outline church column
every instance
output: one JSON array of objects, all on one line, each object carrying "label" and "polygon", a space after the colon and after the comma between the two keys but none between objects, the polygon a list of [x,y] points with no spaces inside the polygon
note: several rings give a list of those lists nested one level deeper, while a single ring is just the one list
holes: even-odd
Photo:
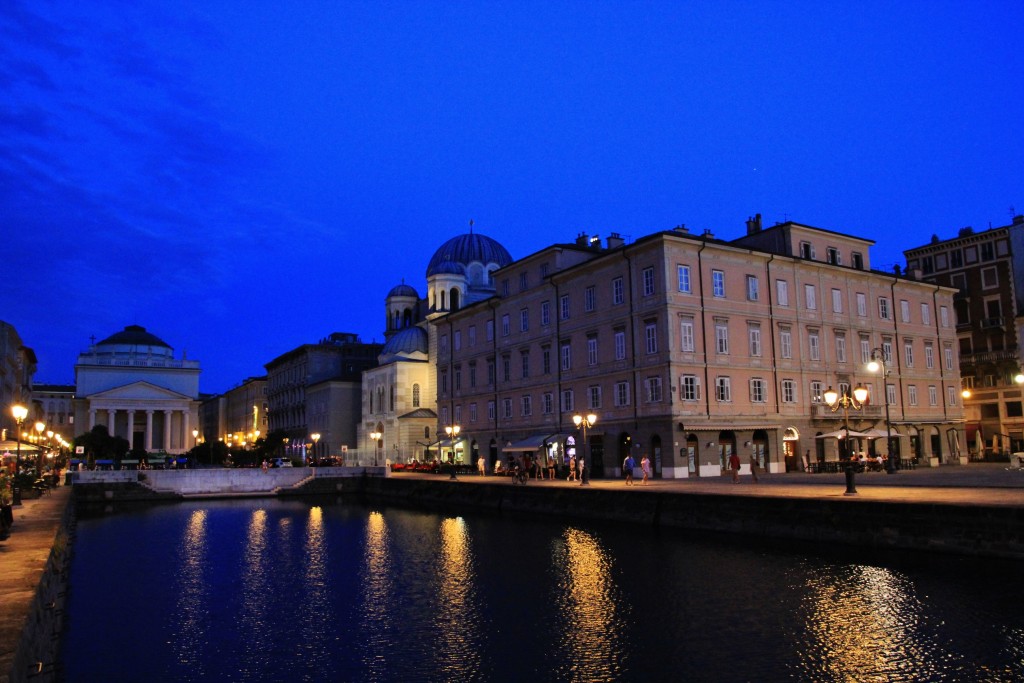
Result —
[{"label": "church column", "polygon": [[146,410],[145,450],[148,452],[152,451],[153,420],[153,410]]},{"label": "church column", "polygon": [[182,446],[183,450],[188,450],[188,444],[191,437],[190,422],[190,415],[188,411],[182,411],[183,429],[183,441]]},{"label": "church column", "polygon": [[171,419],[172,411],[168,410],[164,410],[164,430],[163,439],[164,443],[163,445],[164,451],[169,453],[171,448]]},{"label": "church column", "polygon": [[108,430],[111,437],[115,436],[115,421],[116,409],[108,409]]},{"label": "church column", "polygon": [[134,448],[134,426],[135,410],[130,409],[126,411],[127,413],[127,432],[126,437],[129,443],[130,450]]},{"label": "church column", "polygon": [[89,428],[90,432],[95,426],[96,422],[96,415],[97,409],[93,408],[89,408]]}]

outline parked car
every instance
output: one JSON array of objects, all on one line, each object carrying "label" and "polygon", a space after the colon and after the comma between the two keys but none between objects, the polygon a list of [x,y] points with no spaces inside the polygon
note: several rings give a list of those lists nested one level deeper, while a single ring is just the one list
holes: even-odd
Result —
[{"label": "parked car", "polygon": [[273,460],[272,466],[276,468],[289,467],[293,467],[292,460],[288,459],[277,458]]}]

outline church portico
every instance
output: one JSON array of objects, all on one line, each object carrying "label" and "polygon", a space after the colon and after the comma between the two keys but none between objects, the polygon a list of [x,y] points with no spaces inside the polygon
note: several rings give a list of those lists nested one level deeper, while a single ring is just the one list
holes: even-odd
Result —
[{"label": "church portico", "polygon": [[170,400],[177,405],[168,406],[166,401],[132,401],[122,400],[113,403],[100,397],[92,397],[90,401],[88,425],[90,430],[97,424],[106,424],[110,435],[126,438],[133,449],[143,449],[148,452],[159,451],[170,453],[180,453],[189,450],[191,424],[196,424],[192,402],[184,398]]}]

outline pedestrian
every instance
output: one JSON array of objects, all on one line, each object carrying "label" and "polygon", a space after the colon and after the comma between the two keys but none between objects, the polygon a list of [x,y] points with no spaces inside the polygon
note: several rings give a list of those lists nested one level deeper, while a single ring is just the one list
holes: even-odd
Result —
[{"label": "pedestrian", "polygon": [[733,483],[739,483],[740,458],[737,453],[733,452],[728,459],[729,468],[732,472],[732,479]]},{"label": "pedestrian", "polygon": [[261,465],[262,472],[266,473],[268,470],[268,462],[265,458],[262,462],[262,467]]},{"label": "pedestrian", "polygon": [[642,484],[646,486],[650,477],[651,471],[650,462],[646,454],[644,454],[641,461],[642,477]]},{"label": "pedestrian", "polygon": [[753,479],[753,483],[758,483],[758,462],[756,457],[752,452],[749,461],[751,473]]},{"label": "pedestrian", "polygon": [[483,456],[479,456],[477,463],[478,475],[482,477],[485,473],[485,461]]},{"label": "pedestrian", "polygon": [[581,457],[577,460],[578,475],[582,483],[586,464],[585,458]]},{"label": "pedestrian", "polygon": [[572,481],[576,479],[576,459],[575,455],[571,455],[569,459],[569,473],[567,477],[567,481]]},{"label": "pedestrian", "polygon": [[625,477],[625,485],[628,486],[633,485],[634,470],[635,464],[634,457],[630,454],[628,454],[623,463],[623,470]]}]

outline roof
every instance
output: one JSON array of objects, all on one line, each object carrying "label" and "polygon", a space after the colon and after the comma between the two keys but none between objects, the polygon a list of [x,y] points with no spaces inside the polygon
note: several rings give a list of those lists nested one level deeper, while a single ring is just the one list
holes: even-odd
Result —
[{"label": "roof", "polygon": [[146,331],[144,327],[136,325],[130,325],[100,342],[99,345],[123,345],[146,346],[159,346],[171,349],[171,346],[154,335]]},{"label": "roof", "polygon": [[414,326],[400,330],[390,337],[381,351],[381,355],[408,353],[420,352],[427,353],[428,349],[428,339],[427,334],[422,328]]},{"label": "roof", "polygon": [[414,287],[404,283],[395,286],[388,292],[387,297],[405,296],[418,298],[418,293]]},{"label": "roof", "polygon": [[442,263],[451,262],[465,266],[473,262],[478,262],[487,265],[493,263],[500,267],[512,263],[512,258],[508,251],[497,241],[485,235],[472,232],[451,238],[439,247],[428,264],[426,273],[427,277],[438,273],[437,269]]}]

